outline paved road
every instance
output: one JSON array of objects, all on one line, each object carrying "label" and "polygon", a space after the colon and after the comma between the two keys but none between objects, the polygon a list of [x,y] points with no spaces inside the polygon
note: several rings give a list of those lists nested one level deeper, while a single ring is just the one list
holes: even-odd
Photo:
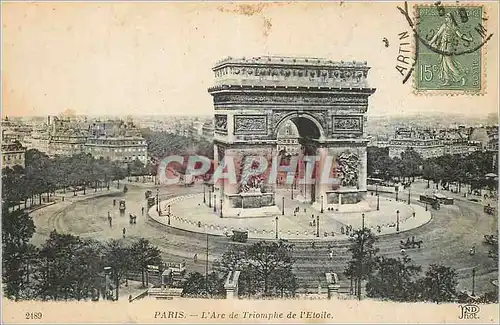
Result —
[{"label": "paved road", "polygon": [[[146,217],[141,215],[141,206],[145,203],[144,192],[148,187],[140,186],[129,185],[129,192],[125,195],[115,193],[117,199],[125,198],[127,202],[127,211],[125,216],[120,216],[116,207],[112,206],[112,197],[95,198],[71,204],[69,200],[33,213],[37,232],[32,242],[40,245],[52,229],[102,240],[113,238],[121,239],[123,226],[127,229],[126,242],[143,236],[161,249],[166,260],[175,261],[186,261],[189,270],[205,272],[206,235],[187,232],[166,227]],[[400,256],[399,241],[413,235],[418,240],[424,240],[422,249],[406,250],[413,260],[424,267],[432,263],[440,263],[456,268],[459,275],[459,288],[471,290],[472,280],[472,268],[476,267],[476,292],[481,293],[492,289],[491,280],[498,278],[498,268],[496,263],[487,256],[489,247],[482,243],[483,235],[495,232],[497,228],[497,217],[484,214],[482,206],[473,202],[457,201],[454,206],[444,206],[439,210],[433,210],[433,219],[427,224],[419,228],[395,235],[380,236],[378,243],[380,254],[390,256]],[[296,270],[303,285],[309,288],[315,288],[324,281],[324,272],[329,271],[342,273],[345,263],[349,258],[347,241],[332,242],[335,253],[333,260],[329,259],[327,243],[319,244],[313,250],[307,242],[296,242],[294,253],[297,258]],[[229,245],[236,245],[223,237],[209,236],[209,264],[226,250]],[[177,187],[173,189],[160,189],[160,199],[201,191],[196,187]],[[136,213],[138,217],[136,225],[129,225],[128,213]],[[113,227],[109,227],[107,219],[107,210],[113,215]],[[467,253],[472,245],[476,245],[476,255],[471,256]],[[198,264],[192,261],[194,253],[198,253]],[[343,285],[347,285],[344,278]],[[152,187],[154,195],[156,190]]]}]

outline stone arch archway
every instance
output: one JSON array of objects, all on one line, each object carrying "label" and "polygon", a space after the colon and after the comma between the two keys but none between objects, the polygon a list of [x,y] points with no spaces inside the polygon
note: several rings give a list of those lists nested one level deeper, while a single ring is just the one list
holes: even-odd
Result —
[{"label": "stone arch archway", "polygon": [[[369,87],[366,80],[369,68],[365,62],[336,62],[324,59],[289,57],[257,57],[240,59],[228,58],[217,62],[213,69],[215,76],[215,85],[207,89],[213,98],[215,112],[214,151],[216,161],[224,156],[239,158],[249,155],[263,157],[271,161],[277,154],[277,134],[280,127],[285,121],[292,120],[299,130],[304,155],[314,155],[319,157],[318,170],[324,167],[327,158],[333,156],[342,157],[340,169],[341,181],[335,186],[317,183],[311,186],[311,202],[321,202],[324,207],[344,203],[358,202],[366,193],[366,149],[367,141],[364,131],[365,114],[368,108],[368,98],[376,90]],[[227,210],[226,216],[232,215],[231,209],[254,209],[276,207],[275,184],[270,183],[260,187],[258,191],[249,193],[244,186],[231,184],[225,180],[215,188],[220,193],[218,197],[224,200],[221,208]]]},{"label": "stone arch archway", "polygon": [[300,136],[305,138],[309,138],[319,140],[323,140],[326,132],[323,125],[319,122],[317,118],[310,114],[306,113],[291,112],[283,117],[272,126],[273,131],[274,129],[273,137],[277,139],[278,132],[281,128],[287,121],[291,121],[296,126]]}]

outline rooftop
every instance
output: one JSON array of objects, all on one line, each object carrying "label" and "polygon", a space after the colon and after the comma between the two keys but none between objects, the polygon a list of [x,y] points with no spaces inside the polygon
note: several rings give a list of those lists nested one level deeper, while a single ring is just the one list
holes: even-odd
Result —
[{"label": "rooftop", "polygon": [[334,61],[326,58],[308,57],[299,57],[277,56],[259,56],[257,57],[243,57],[239,58],[227,57],[217,61],[213,69],[215,70],[220,67],[227,64],[249,65],[251,64],[280,65],[309,66],[336,67],[367,67],[367,61]]},{"label": "rooftop", "polygon": [[2,143],[2,150],[3,152],[22,151],[26,150],[26,148],[22,146],[19,142],[15,141],[17,142],[6,143]]},{"label": "rooftop", "polygon": [[[308,57],[291,57],[263,56],[248,58],[236,58],[228,57],[216,63],[213,69],[215,76],[215,86],[209,88],[209,92],[222,91],[224,87],[230,86],[253,87],[306,87],[302,90],[320,87],[324,89],[341,89],[345,88],[364,89],[370,88],[367,82],[367,78],[369,67],[366,61],[335,61],[327,59]],[[292,90],[286,88],[287,92]]]}]

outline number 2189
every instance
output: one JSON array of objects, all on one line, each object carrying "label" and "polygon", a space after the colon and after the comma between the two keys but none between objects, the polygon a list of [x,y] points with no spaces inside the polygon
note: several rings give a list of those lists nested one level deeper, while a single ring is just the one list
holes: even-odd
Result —
[{"label": "number 2189", "polygon": [[42,319],[42,313],[40,312],[26,312],[25,317],[27,319]]}]

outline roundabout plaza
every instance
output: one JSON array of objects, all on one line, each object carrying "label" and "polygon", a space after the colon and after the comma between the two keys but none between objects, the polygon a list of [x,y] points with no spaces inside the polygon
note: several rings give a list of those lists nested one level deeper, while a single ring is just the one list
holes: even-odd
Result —
[{"label": "roundabout plaza", "polygon": [[364,201],[340,211],[333,207],[329,208],[317,209],[310,204],[300,201],[300,195],[296,196],[299,200],[291,200],[291,190],[278,190],[276,194],[276,200],[280,213],[265,212],[259,216],[245,216],[243,210],[235,217],[221,215],[221,210],[218,201],[214,208],[212,195],[201,193],[188,194],[161,201],[159,206],[152,206],[147,213],[154,220],[167,226],[192,232],[207,233],[211,235],[230,236],[235,231],[246,232],[249,238],[262,239],[278,239],[344,240],[349,237],[349,231],[354,231],[361,228],[363,223],[365,227],[380,235],[395,233],[418,227],[430,221],[431,213],[423,206],[414,204],[410,205],[407,201],[396,202],[394,198],[369,196]]}]

